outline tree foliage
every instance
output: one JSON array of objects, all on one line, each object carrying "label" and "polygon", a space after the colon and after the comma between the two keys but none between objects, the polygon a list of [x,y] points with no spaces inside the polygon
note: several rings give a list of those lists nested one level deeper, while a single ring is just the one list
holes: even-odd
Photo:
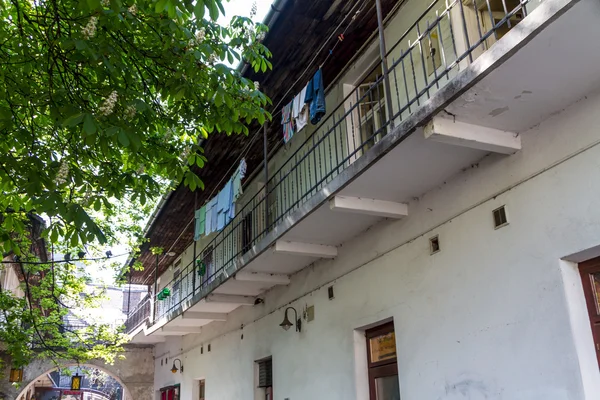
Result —
[{"label": "tree foliage", "polygon": [[[1,215],[0,238],[4,252],[32,262],[36,259],[30,250],[31,232],[28,228],[33,214],[45,216],[47,223],[42,235],[55,252],[95,251],[120,239],[119,231],[132,232],[171,183],[183,182],[193,190],[202,189],[204,184],[191,167],[203,167],[211,158],[202,150],[202,140],[212,133],[247,134],[249,123],[270,118],[264,107],[270,102],[255,83],[243,77],[232,65],[244,61],[258,71],[270,69],[269,50],[260,42],[267,28],[244,17],[233,17],[226,27],[215,22],[224,11],[221,0],[0,0],[0,211]],[[0,325],[0,338],[20,365],[30,360],[32,339],[49,342],[44,351],[52,357],[54,349],[68,347],[67,357],[80,360],[91,357],[108,357],[115,347],[94,348],[94,343],[112,343],[120,347],[121,337],[101,329],[85,337],[57,331],[70,302],[90,301],[79,296],[86,274],[75,274],[75,267],[69,263],[18,264],[23,276],[36,283],[24,287],[27,296],[19,298],[6,291],[0,292],[0,307],[5,316]],[[66,346],[70,340],[80,341],[78,346]]]}]

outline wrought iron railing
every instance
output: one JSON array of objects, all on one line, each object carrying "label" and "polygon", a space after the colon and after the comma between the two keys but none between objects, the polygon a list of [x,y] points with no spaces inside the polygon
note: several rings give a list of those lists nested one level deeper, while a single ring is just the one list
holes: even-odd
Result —
[{"label": "wrought iron railing", "polygon": [[151,304],[152,298],[149,292],[128,314],[128,316],[124,324],[126,333],[131,333],[137,328],[149,319],[151,311]]},{"label": "wrought iron railing", "polygon": [[488,0],[436,0],[428,6],[422,14],[387,52],[391,104],[386,102],[384,78],[378,71],[381,67],[379,62],[371,71],[317,127],[276,170],[270,177],[265,188],[240,206],[232,221],[210,241],[180,273],[162,289],[166,291],[160,298],[154,297],[156,319],[166,316],[196,295],[236,262],[287,216],[365,153],[397,124],[409,116],[458,73],[484,52],[509,29],[527,15],[528,0],[498,0],[499,9],[495,9]]}]

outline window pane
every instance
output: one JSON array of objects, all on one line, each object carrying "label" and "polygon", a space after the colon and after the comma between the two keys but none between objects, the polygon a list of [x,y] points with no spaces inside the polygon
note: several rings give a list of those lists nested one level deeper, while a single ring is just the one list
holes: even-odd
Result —
[{"label": "window pane", "polygon": [[592,288],[594,295],[596,309],[596,313],[600,316],[600,272],[598,272],[590,275],[591,280],[592,284]]},{"label": "window pane", "polygon": [[396,352],[395,335],[394,331],[389,333],[375,337],[370,339],[371,361],[373,363],[386,360],[395,359],[396,357]]},{"label": "window pane", "polygon": [[384,377],[375,379],[376,389],[376,394],[377,400],[400,400],[398,375]]}]

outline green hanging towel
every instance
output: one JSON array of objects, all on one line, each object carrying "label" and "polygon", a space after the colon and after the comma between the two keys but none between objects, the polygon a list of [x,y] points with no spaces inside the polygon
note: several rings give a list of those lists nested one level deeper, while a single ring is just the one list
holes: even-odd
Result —
[{"label": "green hanging towel", "polygon": [[199,240],[201,236],[205,231],[206,208],[206,206],[204,206],[199,209],[195,211],[195,232],[194,239],[195,241]]},{"label": "green hanging towel", "polygon": [[197,260],[198,274],[200,276],[204,276],[206,273],[206,266],[204,262],[199,260]]}]

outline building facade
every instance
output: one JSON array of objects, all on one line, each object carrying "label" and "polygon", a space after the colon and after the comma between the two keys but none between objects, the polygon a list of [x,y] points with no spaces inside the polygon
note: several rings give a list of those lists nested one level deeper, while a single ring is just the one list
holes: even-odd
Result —
[{"label": "building facade", "polygon": [[[268,163],[249,165],[243,193],[235,203],[235,216],[214,234],[193,236],[195,221],[187,217],[210,200],[211,192],[200,196],[181,189],[164,200],[146,232],[151,244],[162,244],[167,253],[161,256],[142,255],[145,271],[131,273],[131,283],[150,285],[153,294],[130,312],[127,327],[134,343],[155,343],[155,399],[381,399],[524,399],[555,400],[600,398],[600,240],[599,181],[600,134],[597,128],[600,88],[597,54],[579,43],[600,33],[600,4],[594,0],[472,1],[308,1],[304,3],[281,0],[267,19],[272,28],[264,43],[274,51],[274,71],[261,82],[275,103],[288,104],[304,85],[303,71],[315,72],[320,66],[325,80],[325,113],[321,120],[301,130],[278,146],[270,138],[283,133],[277,117],[263,135]],[[312,44],[318,34],[326,51],[309,66],[277,63],[277,48],[287,48],[290,57],[304,58],[297,46]],[[247,152],[231,155],[229,168],[203,178],[219,191]],[[310,16],[311,32],[302,25]]]}]

